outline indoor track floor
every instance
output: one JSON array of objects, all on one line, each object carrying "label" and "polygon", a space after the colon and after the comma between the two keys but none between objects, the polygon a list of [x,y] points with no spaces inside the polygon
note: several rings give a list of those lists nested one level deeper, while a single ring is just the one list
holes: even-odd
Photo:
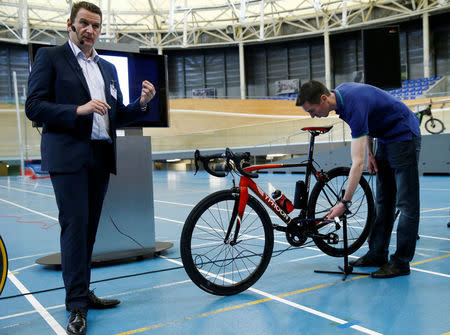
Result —
[{"label": "indoor track floor", "polygon": [[[419,230],[420,235],[410,275],[391,279],[375,279],[365,276],[349,276],[345,282],[340,275],[314,273],[315,268],[335,270],[344,260],[327,256],[312,245],[307,248],[290,250],[273,257],[266,272],[252,288],[235,296],[223,297],[207,294],[194,285],[180,266],[179,240],[184,220],[197,202],[211,192],[232,186],[230,178],[215,178],[201,171],[196,177],[190,172],[155,171],[153,175],[156,234],[157,241],[172,242],[175,246],[156,258],[96,268],[92,269],[92,281],[150,271],[156,271],[150,274],[92,284],[97,296],[119,298],[122,304],[111,310],[91,310],[88,314],[88,334],[297,334],[450,334],[450,229],[446,226],[450,219],[450,177],[421,176],[421,218]],[[61,271],[35,264],[37,258],[59,251],[59,227],[57,223],[57,209],[50,180],[33,180],[27,177],[0,177],[0,231],[8,250],[10,273],[0,300],[0,334],[29,335],[64,334],[68,316],[64,305],[64,289],[14,298],[6,297],[26,292],[62,287]],[[304,175],[283,175],[268,174],[260,176],[257,183],[267,191],[269,181],[292,198],[294,181]],[[288,248],[284,235],[276,233],[274,251]],[[366,243],[355,255],[363,255],[367,249]],[[395,249],[395,232],[391,242],[391,250]]]}]

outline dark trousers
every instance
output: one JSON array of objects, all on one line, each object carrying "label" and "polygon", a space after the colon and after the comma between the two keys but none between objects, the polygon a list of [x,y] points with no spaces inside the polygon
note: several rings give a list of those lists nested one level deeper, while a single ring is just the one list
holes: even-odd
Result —
[{"label": "dark trousers", "polygon": [[389,244],[394,223],[396,207],[401,211],[397,229],[397,247],[395,252],[391,257],[391,261],[399,267],[409,267],[409,262],[413,259],[416,244],[420,214],[419,183],[418,163],[421,144],[421,138],[413,136],[412,141],[404,141],[387,144],[378,143],[376,158],[378,168],[376,194],[376,218],[369,237],[369,254],[373,259],[386,260],[388,256]]},{"label": "dark trousers", "polygon": [[78,171],[69,173],[50,173],[51,178],[59,211],[59,221],[61,228],[60,243],[61,249],[62,274],[66,292],[66,307],[70,310],[88,308],[88,300],[90,276],[91,258],[104,198],[107,190],[109,179],[109,164],[107,155],[110,151],[110,145],[105,141],[91,141],[89,162]]}]

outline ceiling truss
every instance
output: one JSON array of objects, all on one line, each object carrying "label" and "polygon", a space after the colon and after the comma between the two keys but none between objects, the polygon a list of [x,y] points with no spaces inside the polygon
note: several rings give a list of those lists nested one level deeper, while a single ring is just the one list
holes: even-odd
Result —
[{"label": "ceiling truss", "polygon": [[[287,8],[282,1],[270,0],[243,0],[239,1],[225,0],[223,6],[195,8],[174,7],[175,0],[171,0],[171,8],[158,10],[156,0],[147,0],[148,10],[103,10],[104,22],[103,34],[100,39],[107,42],[133,44],[139,47],[159,49],[199,47],[222,45],[235,45],[239,43],[258,43],[267,41],[323,35],[326,31],[330,33],[349,30],[355,30],[388,23],[394,23],[414,17],[419,17],[425,13],[446,12],[450,10],[449,0],[341,0],[337,1],[305,0]],[[65,9],[60,9],[28,4],[26,0],[18,0],[14,2],[0,2],[0,40],[17,42],[26,44],[32,42],[54,44],[67,38],[66,20],[69,15],[69,6]],[[109,9],[112,0],[107,0]]]}]

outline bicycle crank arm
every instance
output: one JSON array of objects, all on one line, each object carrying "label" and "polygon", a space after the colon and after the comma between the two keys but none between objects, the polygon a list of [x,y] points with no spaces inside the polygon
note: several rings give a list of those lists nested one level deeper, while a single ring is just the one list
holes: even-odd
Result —
[{"label": "bicycle crank arm", "polygon": [[274,230],[285,232],[287,232],[287,226],[283,226],[275,224],[272,225],[272,226]]}]

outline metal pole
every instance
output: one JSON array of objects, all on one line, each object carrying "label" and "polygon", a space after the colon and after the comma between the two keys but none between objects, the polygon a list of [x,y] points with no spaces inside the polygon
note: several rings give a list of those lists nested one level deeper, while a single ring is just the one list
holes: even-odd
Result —
[{"label": "metal pole", "polygon": [[264,40],[264,0],[261,0],[260,9],[260,34],[259,38],[260,40]]},{"label": "metal pole", "polygon": [[183,47],[186,47],[187,45],[187,39],[188,19],[188,12],[185,12],[183,19]]},{"label": "metal pole", "polygon": [[21,43],[26,44],[28,43],[29,39],[29,32],[28,11],[28,4],[26,0],[20,0],[19,3],[19,21],[21,26],[22,32]]},{"label": "metal pole", "polygon": [[330,44],[329,37],[328,24],[324,33],[324,44],[325,64],[325,78],[326,86],[331,89],[331,63],[330,65],[331,60],[330,53]]},{"label": "metal pole", "polygon": [[246,18],[246,2],[245,0],[241,0],[241,5],[240,10],[241,8],[240,19],[240,24],[245,24]]},{"label": "metal pole", "polygon": [[111,4],[111,0],[108,0],[107,5],[107,18],[106,31],[106,35],[109,39],[111,36]]},{"label": "metal pole", "polygon": [[17,83],[16,73],[17,72],[13,71],[13,83],[15,96],[16,112],[17,118],[18,136],[20,153],[21,173],[22,176],[24,176],[24,153],[22,140],[21,127],[20,117],[18,92]]},{"label": "metal pole", "polygon": [[426,78],[430,77],[430,56],[429,29],[429,14],[424,12],[423,17],[423,59],[424,73],[424,77]]},{"label": "metal pole", "polygon": [[[25,159],[29,159],[28,155],[30,148],[29,143],[28,145],[27,127],[27,118],[25,113],[23,113],[23,117],[24,133],[25,154]],[[24,85],[23,88],[23,96],[26,100],[26,89]]]},{"label": "metal pole", "polygon": [[246,85],[245,70],[245,66],[244,62],[245,58],[244,53],[244,48],[243,43],[241,40],[239,43],[239,56],[240,76],[240,87],[241,99],[246,99]]},{"label": "metal pole", "polygon": [[173,32],[175,30],[174,27],[174,16],[175,6],[175,2],[174,0],[170,0],[169,17],[169,32]]}]

